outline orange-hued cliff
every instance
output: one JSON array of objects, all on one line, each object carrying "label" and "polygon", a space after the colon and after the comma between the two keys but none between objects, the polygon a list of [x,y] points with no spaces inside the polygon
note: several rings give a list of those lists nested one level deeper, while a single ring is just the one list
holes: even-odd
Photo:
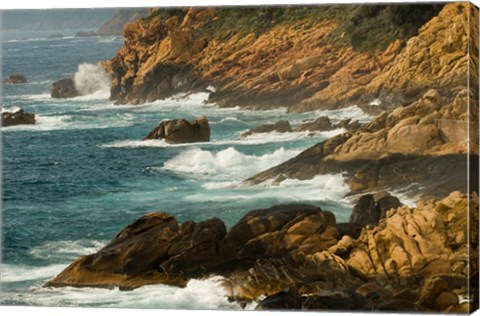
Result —
[{"label": "orange-hued cliff", "polygon": [[[466,87],[468,62],[467,46],[470,29],[468,15],[471,5],[467,3],[453,3],[445,5],[425,6],[420,17],[426,21],[413,30],[412,21],[383,22],[389,17],[387,10],[375,9],[380,6],[340,6],[307,14],[298,7],[287,7],[263,14],[261,9],[234,9],[241,13],[235,15],[222,9],[208,8],[195,8],[171,10],[154,9],[147,18],[128,24],[124,30],[125,44],[108,64],[113,75],[112,98],[119,104],[147,102],[168,97],[176,93],[203,90],[211,85],[215,90],[208,100],[222,106],[240,106],[255,109],[286,107],[293,112],[302,112],[320,109],[341,107],[357,104],[372,112],[377,112],[413,102],[431,88],[441,88],[450,98],[455,95],[456,87]],[[404,11],[407,17],[416,7],[411,5],[401,10],[396,8],[394,18]],[[375,99],[383,104],[377,107],[369,105]],[[362,34],[361,26],[374,23]],[[373,10],[373,19],[364,10]],[[383,27],[386,35],[381,37]]]}]

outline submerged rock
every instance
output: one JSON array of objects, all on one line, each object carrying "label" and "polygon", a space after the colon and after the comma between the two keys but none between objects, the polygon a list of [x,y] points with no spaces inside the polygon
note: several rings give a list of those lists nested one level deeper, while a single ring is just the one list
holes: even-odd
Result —
[{"label": "submerged rock", "polygon": [[263,133],[276,132],[280,133],[293,132],[292,128],[290,124],[287,120],[283,120],[277,122],[273,124],[269,124],[261,125],[250,130],[242,134],[241,133],[241,137],[246,137],[253,134],[259,133]]},{"label": "submerged rock", "polygon": [[25,76],[21,74],[11,74],[8,79],[7,79],[2,82],[9,84],[18,84],[27,83],[27,80]]},{"label": "submerged rock", "polygon": [[51,93],[51,97],[54,98],[71,98],[75,97],[80,96],[79,92],[76,88],[73,79],[69,78],[65,78],[55,82],[52,84]]},{"label": "submerged rock", "polygon": [[2,126],[4,127],[16,125],[27,124],[35,124],[36,120],[35,118],[35,114],[22,111],[24,109],[20,109],[14,112],[2,112]]},{"label": "submerged rock", "polygon": [[181,143],[204,142],[210,141],[210,129],[207,117],[202,116],[190,122],[184,119],[179,119],[164,121],[162,122],[145,137],[144,140],[155,139],[164,139],[168,143],[176,144]]}]

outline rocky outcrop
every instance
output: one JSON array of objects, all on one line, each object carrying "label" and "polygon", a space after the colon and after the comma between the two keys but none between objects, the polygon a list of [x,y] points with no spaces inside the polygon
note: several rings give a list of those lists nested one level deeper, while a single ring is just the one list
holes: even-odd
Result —
[{"label": "rocky outcrop", "polygon": [[2,117],[2,126],[5,127],[17,125],[28,124],[35,124],[36,120],[35,118],[35,114],[22,111],[24,109],[20,109],[14,112],[3,112],[1,113]]},{"label": "rocky outcrop", "polygon": [[25,76],[21,74],[13,74],[9,76],[9,78],[4,80],[3,83],[10,84],[20,84],[27,83],[27,80]]},{"label": "rocky outcrop", "polygon": [[240,137],[245,137],[249,136],[253,134],[264,133],[275,132],[280,133],[293,132],[292,128],[290,124],[287,120],[283,120],[277,122],[273,124],[269,124],[261,125],[250,130],[244,133],[242,133]]},{"label": "rocky outcrop", "polygon": [[124,26],[129,23],[131,23],[144,17],[149,14],[149,9],[145,8],[137,8],[133,9],[120,9],[118,13],[114,15],[111,19],[104,23],[96,32],[97,35],[102,36],[121,36],[123,31]]},{"label": "rocky outcrop", "polygon": [[334,214],[309,205],[281,205],[265,209],[252,211],[246,214],[228,233],[222,221],[216,218],[197,223],[190,221],[180,224],[171,215],[163,213],[153,213],[147,214],[125,228],[108,244],[98,252],[78,259],[47,284],[47,286],[95,286],[106,287],[117,286],[132,288],[153,283],[163,283],[183,286],[189,278],[204,276],[211,273],[225,275],[237,269],[247,270],[259,259],[280,258],[297,253],[322,251],[337,243]]},{"label": "rocky outcrop", "polygon": [[[179,92],[190,92],[212,85],[216,88],[209,101],[222,106],[239,106],[256,109],[287,107],[291,113],[343,107],[355,104],[373,113],[377,113],[411,103],[432,87],[448,90],[467,85],[466,75],[468,66],[467,44],[469,31],[468,16],[478,14],[469,3],[451,3],[444,6],[439,15],[427,22],[442,6],[424,6],[422,15],[408,23],[408,30],[402,32],[404,25],[395,25],[382,28],[381,23],[395,23],[395,19],[384,19],[379,23],[370,24],[370,31],[393,35],[386,45],[369,52],[360,49],[361,44],[374,40],[369,36],[352,36],[360,28],[347,25],[356,23],[367,24],[375,18],[375,14],[384,12],[381,6],[373,8],[370,16],[364,16],[361,7],[344,6],[340,8],[309,8],[310,14],[306,16],[302,8],[281,8],[269,10],[235,8],[235,15],[228,9],[217,9],[153,10],[147,18],[127,25],[124,32],[125,44],[112,60],[113,83],[112,98],[118,103],[140,103],[168,97]],[[407,19],[415,16],[408,7],[400,10]],[[421,28],[412,32],[412,26],[419,21],[425,23]],[[410,38],[403,38],[401,34],[410,34]],[[472,42],[470,47],[477,47],[477,43]]]},{"label": "rocky outcrop", "polygon": [[[472,195],[470,199],[465,195],[455,191],[451,195],[439,201],[427,200],[418,202],[415,209],[411,209],[405,206],[388,211],[385,219],[376,227],[365,227],[349,255],[347,263],[350,268],[368,278],[383,279],[399,286],[404,286],[416,278],[426,278],[438,275],[455,275],[465,282],[469,272],[468,265],[474,270],[479,266],[471,260],[468,255],[470,247],[477,247],[478,241],[468,242],[469,234],[467,220],[469,207],[473,210],[478,209],[478,196]],[[433,301],[429,299],[421,299],[421,304],[428,308]],[[479,217],[474,211],[469,216]],[[446,289],[436,288],[439,293]]]},{"label": "rocky outcrop", "polygon": [[80,96],[80,92],[76,89],[73,79],[69,78],[65,78],[55,82],[52,84],[51,93],[51,97],[54,98],[71,98],[75,97]]},{"label": "rocky outcrop", "polygon": [[182,286],[191,278],[202,278],[213,274],[223,276],[222,284],[230,298],[240,302],[262,299],[257,309],[362,310],[459,312],[472,310],[474,305],[459,303],[458,295],[468,295],[468,280],[478,269],[478,254],[471,250],[478,249],[478,233],[469,230],[468,217],[478,221],[478,196],[452,192],[449,196],[440,200],[420,200],[415,208],[402,206],[388,210],[377,226],[370,225],[364,226],[358,240],[345,235],[340,239],[336,229],[334,215],[317,207],[306,205],[281,205],[249,212],[227,232],[224,223],[216,218],[197,223],[190,221],[179,224],[172,215],[161,213],[149,213],[126,227],[109,243],[96,253],[79,258],[45,286],[84,286],[133,288],[149,284],[160,283]]},{"label": "rocky outcrop", "polygon": [[181,143],[204,142],[210,141],[210,129],[207,117],[203,116],[190,122],[184,119],[179,119],[163,121],[144,138],[144,140],[155,139],[163,139],[168,143],[176,144]]},{"label": "rocky outcrop", "polygon": [[255,185],[266,180],[280,182],[288,178],[311,179],[317,174],[346,172],[348,184],[352,193],[369,192],[404,188],[411,186],[409,191],[413,194],[428,195],[440,197],[454,190],[466,190],[467,175],[456,171],[467,167],[467,153],[478,153],[478,133],[469,139],[468,131],[478,129],[478,124],[474,118],[478,116],[478,109],[474,108],[468,109],[468,94],[466,89],[461,89],[453,100],[446,98],[436,90],[430,89],[420,99],[407,106],[398,108],[390,113],[382,113],[366,125],[354,131],[345,133],[334,137],[310,148],[290,160],[250,178],[247,182]]}]

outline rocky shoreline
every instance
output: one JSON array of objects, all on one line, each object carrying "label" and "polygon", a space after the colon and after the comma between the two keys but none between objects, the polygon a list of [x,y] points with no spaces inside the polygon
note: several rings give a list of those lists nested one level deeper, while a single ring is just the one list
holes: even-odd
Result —
[{"label": "rocky shoreline", "polygon": [[[244,33],[223,27],[232,11],[211,8],[199,9],[153,10],[148,17],[127,25],[124,30],[125,43],[114,58],[102,65],[113,78],[110,97],[118,104],[138,104],[166,98],[175,94],[203,91],[212,85],[209,101],[219,106],[264,109],[286,107],[289,112],[304,112],[347,107],[354,103],[376,117],[367,124],[345,121],[335,125],[321,117],[293,128],[287,120],[261,126],[244,133],[244,137],[254,133],[323,130],[341,127],[347,131],[311,147],[289,160],[244,180],[245,185],[279,184],[288,179],[308,180],[322,174],[345,174],[351,195],[358,198],[349,222],[337,223],[333,212],[308,204],[275,205],[269,208],[250,211],[229,230],[219,218],[179,223],[175,217],[167,213],[149,213],[124,228],[104,247],[96,253],[80,257],[44,286],[113,287],[130,290],[149,284],[165,284],[183,287],[192,279],[220,276],[228,297],[242,305],[254,301],[260,309],[422,311],[462,313],[473,311],[478,305],[478,112],[478,75],[467,76],[469,68],[478,65],[478,55],[466,53],[468,48],[478,52],[478,11],[469,3],[450,3],[440,7],[429,7],[429,18],[408,38],[389,40],[370,53],[359,48],[369,43],[349,42],[336,18],[313,20],[297,8],[262,12],[269,24],[258,33]],[[202,117],[194,121],[174,120],[162,122],[144,139],[163,139],[168,143],[207,141],[211,138],[207,119]],[[402,200],[387,193],[401,190],[404,195],[417,200],[416,207],[402,206]],[[305,17],[289,24],[283,20],[285,12]],[[248,23],[248,14],[237,19]],[[359,16],[350,19],[362,19],[362,12],[353,11]],[[345,9],[327,12],[333,16]],[[377,15],[387,14],[379,7]]]},{"label": "rocky shoreline", "polygon": [[357,239],[340,229],[332,213],[310,205],[279,205],[266,209],[250,211],[227,231],[223,222],[216,217],[199,223],[189,221],[179,224],[174,217],[165,213],[149,213],[126,227],[109,243],[97,253],[81,257],[44,286],[117,287],[126,290],[150,284],[166,284],[184,287],[191,278],[206,278],[213,275],[223,276],[222,284],[230,298],[241,303],[259,299],[258,309],[282,308],[323,310],[324,309],[465,312],[472,310],[477,285],[467,282],[478,277],[478,231],[468,229],[468,221],[477,221],[478,213],[467,211],[478,209],[478,196],[454,192],[440,200],[420,200],[415,208],[399,206],[396,198],[387,196],[372,205],[373,197],[365,195],[356,206],[350,223],[365,223]]},{"label": "rocky shoreline", "polygon": [[[385,40],[386,48],[379,47],[372,52],[366,52],[356,46],[375,44],[375,39],[366,37],[358,43],[347,40],[349,32],[342,32],[344,18],[337,18],[350,14],[362,19],[362,8],[344,6],[321,9],[316,14],[306,15],[300,8],[248,11],[230,17],[231,11],[197,8],[154,11],[146,18],[127,25],[124,31],[125,43],[114,58],[105,66],[113,76],[111,96],[118,104],[137,104],[166,98],[177,93],[203,90],[210,85],[216,88],[208,101],[221,106],[260,109],[287,107],[290,112],[304,112],[323,109],[339,108],[355,104],[375,114],[411,103],[433,87],[453,88],[467,83],[468,58],[474,58],[475,54],[465,54],[468,45],[475,45],[469,37],[470,25],[465,24],[470,14],[476,14],[474,7],[467,3],[445,4],[437,16],[439,6],[425,6],[422,10],[434,18],[419,27],[418,34],[407,39]],[[263,17],[256,33],[242,33],[242,28],[251,27],[250,23],[236,28],[228,28],[228,19],[248,20],[250,14],[258,14]],[[297,16],[297,22],[274,22],[274,15],[281,21],[285,16]],[[378,15],[384,14],[383,7],[378,5]],[[396,30],[405,26],[397,25]]]}]

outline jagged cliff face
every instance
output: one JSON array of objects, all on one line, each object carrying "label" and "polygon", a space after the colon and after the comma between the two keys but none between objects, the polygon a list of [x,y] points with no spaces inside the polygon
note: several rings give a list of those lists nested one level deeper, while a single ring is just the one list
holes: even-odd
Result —
[{"label": "jagged cliff face", "polygon": [[[446,4],[439,14],[419,29],[418,35],[405,39],[400,30],[369,51],[360,48],[370,41],[375,44],[376,38],[363,38],[361,45],[354,45],[344,24],[359,10],[347,6],[316,14],[302,15],[287,21],[284,17],[289,14],[294,17],[298,12],[291,8],[279,8],[268,16],[252,20],[271,19],[267,28],[262,24],[256,29],[243,22],[247,14],[237,7],[238,15],[213,8],[153,11],[148,18],[130,24],[124,29],[125,44],[111,61],[111,68],[113,75],[112,98],[120,104],[129,103],[141,103],[167,97],[179,92],[188,92],[204,89],[211,84],[217,90],[211,94],[210,101],[222,106],[239,106],[263,109],[282,106],[288,107],[290,111],[301,112],[327,108],[335,108],[355,104],[363,105],[371,111],[386,109],[409,103],[420,97],[431,87],[448,89],[452,97],[455,93],[454,87],[466,87],[468,62],[467,52],[469,3]],[[383,106],[375,108],[367,105],[376,99],[380,99]],[[438,9],[425,6],[425,12],[432,14]],[[225,19],[231,20],[231,26],[226,26]]]}]

